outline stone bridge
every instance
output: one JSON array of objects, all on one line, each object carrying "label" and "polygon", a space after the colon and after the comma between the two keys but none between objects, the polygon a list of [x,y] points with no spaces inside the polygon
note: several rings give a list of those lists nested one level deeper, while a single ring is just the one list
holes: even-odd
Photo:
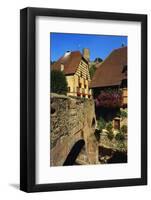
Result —
[{"label": "stone bridge", "polygon": [[50,166],[60,166],[64,165],[83,164],[95,164],[99,163],[98,158],[99,158],[98,153],[98,143],[96,138],[94,134],[96,126],[96,122],[94,106],[94,101],[91,99],[85,99],[65,96],[63,95],[51,94],[51,126],[50,143],[51,141],[50,150]]}]

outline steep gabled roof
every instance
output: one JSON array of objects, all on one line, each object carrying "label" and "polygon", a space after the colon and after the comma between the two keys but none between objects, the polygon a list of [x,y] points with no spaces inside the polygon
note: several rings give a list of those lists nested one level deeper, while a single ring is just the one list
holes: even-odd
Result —
[{"label": "steep gabled roof", "polygon": [[64,74],[67,75],[74,74],[76,72],[77,68],[79,65],[82,58],[82,53],[81,55],[80,51],[76,51],[68,53],[63,56],[57,61],[53,64],[51,65],[51,69],[56,70],[61,70],[61,64],[65,65],[64,66]]},{"label": "steep gabled roof", "polygon": [[90,86],[91,88],[102,87],[106,87],[111,86],[120,85],[122,80],[125,78],[125,73],[124,75],[123,70],[124,66],[127,66],[127,47],[121,47],[121,48],[113,50],[111,53],[98,67],[92,79]]}]

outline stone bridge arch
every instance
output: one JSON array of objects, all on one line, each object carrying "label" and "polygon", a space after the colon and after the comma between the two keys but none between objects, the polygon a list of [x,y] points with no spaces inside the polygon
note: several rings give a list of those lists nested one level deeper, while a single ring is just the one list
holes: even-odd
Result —
[{"label": "stone bridge arch", "polygon": [[[78,160],[78,164],[97,164],[99,159],[98,152],[98,143],[94,134],[96,126],[96,120],[94,106],[94,100],[90,99],[73,98],[61,95],[52,94],[51,99],[51,107],[52,111],[51,118],[51,129],[50,140],[51,144],[50,149],[50,166],[58,166],[67,165],[69,160],[68,155],[76,156],[76,163]],[[82,146],[82,142],[84,144],[83,148],[79,149],[81,150],[78,155],[74,152],[78,145]],[[73,160],[75,161],[75,157]]]}]

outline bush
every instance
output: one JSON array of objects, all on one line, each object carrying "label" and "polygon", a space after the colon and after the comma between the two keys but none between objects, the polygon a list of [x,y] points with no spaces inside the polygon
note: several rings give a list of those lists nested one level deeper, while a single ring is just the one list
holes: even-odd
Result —
[{"label": "bush", "polygon": [[121,128],[121,132],[123,133],[127,133],[127,125],[123,125]]},{"label": "bush", "polygon": [[97,94],[96,96],[95,94],[95,99],[96,107],[112,108],[120,108],[120,107],[122,104],[122,91],[119,89],[103,89],[105,90],[100,90],[100,94],[98,91]]},{"label": "bush", "polygon": [[111,140],[115,137],[114,136],[113,131],[109,131],[108,134],[108,139]]},{"label": "bush", "polygon": [[115,139],[119,141],[123,141],[125,139],[124,135],[120,130],[120,132],[116,134]]},{"label": "bush", "polygon": [[63,72],[61,71],[56,70],[52,70],[51,73],[51,92],[61,94],[65,94],[66,96],[67,92],[67,83],[66,78]]},{"label": "bush", "polygon": [[100,130],[101,132],[103,128],[104,129],[106,126],[106,122],[101,116],[98,122],[98,127]]},{"label": "bush", "polygon": [[110,123],[107,123],[106,128],[107,131],[111,132],[113,128],[112,122],[108,122]]},{"label": "bush", "polygon": [[127,118],[127,111],[123,110],[121,110],[120,113],[120,117],[123,118]]},{"label": "bush", "polygon": [[121,118],[121,111],[119,109],[116,114],[116,118],[117,117]]},{"label": "bush", "polygon": [[112,132],[113,127],[112,122],[108,122],[106,125],[106,129],[108,132],[108,139],[112,140],[114,136],[113,131]]}]

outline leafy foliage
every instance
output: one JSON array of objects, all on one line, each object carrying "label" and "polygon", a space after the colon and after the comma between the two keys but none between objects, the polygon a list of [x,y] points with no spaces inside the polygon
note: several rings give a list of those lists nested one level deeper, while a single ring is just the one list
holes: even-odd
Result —
[{"label": "leafy foliage", "polygon": [[127,110],[121,110],[117,113],[117,117],[123,118],[121,119],[127,118]]},{"label": "leafy foliage", "polygon": [[92,65],[89,70],[91,80],[92,78],[93,77],[96,70],[96,66],[94,65]]},{"label": "leafy foliage", "polygon": [[108,139],[111,140],[114,138],[114,135],[112,130],[108,132]]},{"label": "leafy foliage", "polygon": [[101,116],[100,119],[98,121],[98,127],[100,130],[101,132],[103,128],[104,129],[106,126],[106,122]]},{"label": "leafy foliage", "polygon": [[55,61],[51,61],[52,62],[50,62],[52,66],[53,64],[57,62]]},{"label": "leafy foliage", "polygon": [[119,111],[121,112],[121,118],[127,118],[127,111],[123,110]]},{"label": "leafy foliage", "polygon": [[121,132],[123,133],[127,133],[127,125],[123,125],[121,128]]},{"label": "leafy foliage", "polygon": [[113,127],[112,122],[108,122],[106,125],[106,129],[108,132],[108,139],[112,140],[114,137],[113,130],[112,132]]},{"label": "leafy foliage", "polygon": [[112,122],[108,122],[106,125],[106,128],[108,131],[112,131],[113,127]]},{"label": "leafy foliage", "polygon": [[67,92],[67,83],[66,78],[63,72],[61,71],[56,70],[52,70],[51,73],[51,92],[61,94],[65,94],[66,96]]},{"label": "leafy foliage", "polygon": [[96,58],[95,58],[94,62],[102,62],[104,60],[102,58],[98,57]]},{"label": "leafy foliage", "polygon": [[124,132],[123,134],[120,130],[119,133],[116,134],[115,139],[119,141],[123,141],[125,139],[124,134]]}]

